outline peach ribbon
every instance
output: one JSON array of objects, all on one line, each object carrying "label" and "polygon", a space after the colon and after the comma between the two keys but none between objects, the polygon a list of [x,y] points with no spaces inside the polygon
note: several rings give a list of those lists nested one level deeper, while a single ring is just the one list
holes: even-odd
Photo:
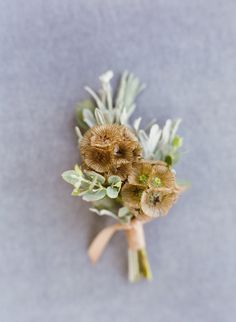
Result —
[{"label": "peach ribbon", "polygon": [[[126,234],[129,249],[134,250],[145,248],[145,241],[143,228],[143,224],[153,219],[146,216],[144,214],[142,220],[138,220],[136,219],[132,220],[129,224],[115,224],[103,229],[94,239],[89,247],[88,251],[88,255],[90,259],[95,264],[99,258],[110,240],[114,234],[116,232],[120,230],[124,230]],[[181,193],[188,189],[188,186],[184,185],[180,185],[176,187],[176,188],[179,193]]]},{"label": "peach ribbon", "polygon": [[95,264],[99,258],[110,240],[116,231],[123,230],[126,232],[126,236],[128,241],[128,245],[129,249],[138,250],[136,249],[141,249],[145,247],[145,242],[143,228],[143,223],[137,220],[133,220],[130,224],[115,224],[105,228],[96,236],[89,247],[88,251],[88,255],[90,259]]}]

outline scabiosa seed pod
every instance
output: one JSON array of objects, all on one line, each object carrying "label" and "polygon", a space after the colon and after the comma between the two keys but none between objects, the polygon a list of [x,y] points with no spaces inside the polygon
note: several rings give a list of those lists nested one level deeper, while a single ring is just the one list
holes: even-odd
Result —
[{"label": "scabiosa seed pod", "polygon": [[151,217],[157,217],[166,214],[176,200],[179,193],[178,191],[174,174],[165,162],[161,161],[152,162],[146,161],[142,161],[133,164],[133,168],[128,178],[128,182],[123,187],[121,191],[122,200],[129,209],[135,208],[140,210],[144,215]]},{"label": "scabiosa seed pod", "polygon": [[80,152],[84,162],[90,169],[103,174],[114,175],[119,175],[123,180],[126,179],[131,170],[132,164],[141,158],[141,148],[136,137],[129,129],[124,126],[116,124],[107,124],[95,126],[86,132],[80,143]]}]

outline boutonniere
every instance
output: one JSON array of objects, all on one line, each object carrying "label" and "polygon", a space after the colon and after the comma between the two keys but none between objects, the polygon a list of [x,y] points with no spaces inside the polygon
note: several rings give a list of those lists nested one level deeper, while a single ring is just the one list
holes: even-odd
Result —
[{"label": "boutonniere", "polygon": [[181,119],[167,120],[163,128],[153,121],[144,129],[141,126],[141,117],[137,118],[132,124],[129,120],[136,107],[135,102],[136,97],[145,87],[134,75],[124,71],[120,81],[116,96],[114,96],[110,82],[113,76],[113,72],[109,71],[99,77],[101,84],[101,89],[97,93],[88,87],[84,87],[92,98],[78,104],[76,111],[77,125],[75,129],[78,139],[78,143],[81,159],[81,165],[76,164],[74,169],[66,171],[62,174],[63,179],[73,186],[72,195],[80,197],[91,204],[90,210],[100,216],[107,215],[117,220],[115,224],[105,228],[95,237],[88,250],[88,254],[92,262],[96,262],[112,236],[116,231],[123,230],[127,239],[128,247],[128,260],[129,280],[133,282],[142,278],[151,279],[152,276],[146,250],[144,231],[144,224],[167,214],[169,210],[174,204],[185,187],[177,183],[174,167],[180,156],[179,150],[183,141],[177,132]]}]

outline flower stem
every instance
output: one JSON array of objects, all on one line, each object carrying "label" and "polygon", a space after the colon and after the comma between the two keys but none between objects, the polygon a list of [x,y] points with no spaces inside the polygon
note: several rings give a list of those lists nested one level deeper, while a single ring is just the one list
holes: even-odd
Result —
[{"label": "flower stem", "polygon": [[131,229],[127,230],[126,235],[128,243],[128,270],[129,278],[130,282],[135,282],[143,278],[150,280],[152,279],[152,275],[145,246],[144,232],[143,228],[143,224],[138,220],[133,221]]}]

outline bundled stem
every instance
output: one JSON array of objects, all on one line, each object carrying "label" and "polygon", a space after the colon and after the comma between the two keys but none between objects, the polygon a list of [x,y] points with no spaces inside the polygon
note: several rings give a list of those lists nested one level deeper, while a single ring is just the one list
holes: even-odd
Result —
[{"label": "bundled stem", "polygon": [[141,221],[136,220],[132,222],[132,227],[126,231],[126,235],[128,244],[128,266],[129,278],[130,282],[135,282],[141,279],[142,277],[146,279],[152,279],[152,275],[149,263],[145,246],[145,241],[143,225]]}]

